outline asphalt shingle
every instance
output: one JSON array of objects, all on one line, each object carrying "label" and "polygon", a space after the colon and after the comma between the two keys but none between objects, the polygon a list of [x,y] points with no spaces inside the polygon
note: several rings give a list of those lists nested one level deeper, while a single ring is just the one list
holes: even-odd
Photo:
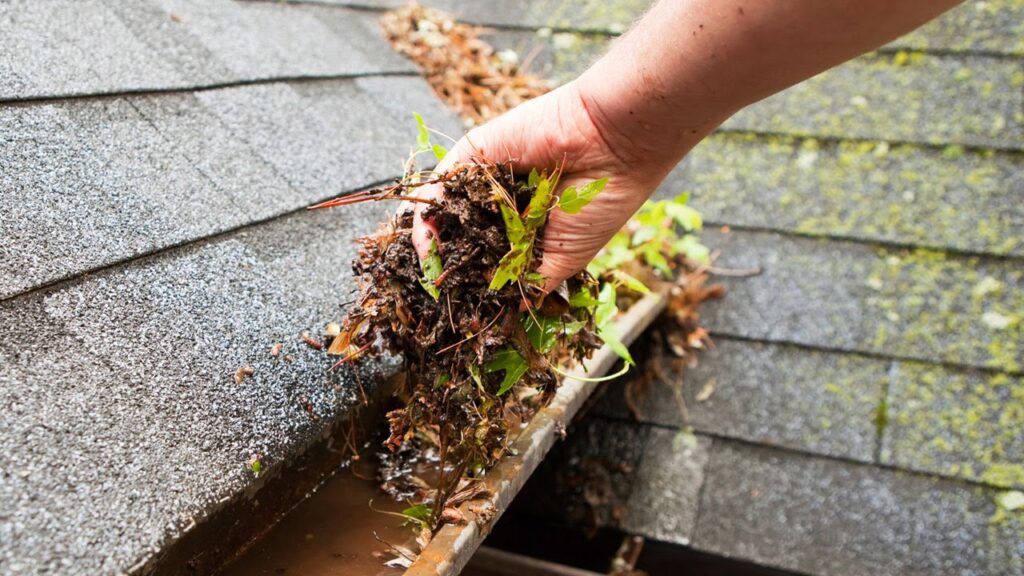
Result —
[{"label": "asphalt shingle", "polygon": [[[4,502],[0,525],[0,564],[29,571],[120,572],[141,561],[231,499],[241,497],[255,485],[245,463],[252,453],[262,454],[270,471],[292,457],[359,399],[349,372],[328,373],[329,360],[297,339],[301,329],[317,330],[339,314],[337,307],[351,289],[349,263],[356,249],[349,239],[374,228],[388,208],[375,205],[334,212],[304,213],[95,275],[87,279],[0,305],[0,399],[7,415],[0,425],[0,440],[7,447],[0,456],[0,501]],[[389,369],[387,364],[369,364],[361,382],[371,390]],[[294,364],[270,357],[269,348],[276,340],[283,343]],[[245,364],[255,368],[255,374],[239,385],[233,382],[234,371]],[[309,401],[316,419],[305,411]]]},{"label": "asphalt shingle", "polygon": [[[789,447],[803,451],[870,462],[874,459],[877,436],[875,418],[889,374],[891,362],[852,355],[821,352],[798,347],[717,338],[714,347],[702,354],[696,368],[673,369],[669,361],[660,362],[661,371],[667,382],[655,379],[637,404],[641,421],[678,428],[688,425],[701,432],[763,444]],[[598,413],[621,418],[632,418],[625,401],[625,379],[610,387],[595,408]],[[680,389],[689,420],[685,420],[673,390]],[[711,393],[704,400],[696,400],[703,393]]]},{"label": "asphalt shingle", "polygon": [[915,142],[945,146],[951,144],[1024,150],[1024,74],[1019,62],[999,58],[899,54],[862,57],[837,67],[742,110],[724,124],[726,129],[838,138],[858,138]]},{"label": "asphalt shingle", "polygon": [[705,231],[706,243],[723,251],[717,265],[729,268],[763,267],[763,274],[747,278],[722,278],[731,291],[724,301],[707,304],[704,323],[711,329],[727,335],[837,349],[992,368],[1013,372],[1024,366],[1024,325],[1019,316],[1024,307],[1024,270],[1013,260],[958,256],[933,251],[884,248],[864,244],[791,237],[772,233],[734,231],[728,234]]},{"label": "asphalt shingle", "polygon": [[934,366],[900,362],[894,371],[887,401],[887,425],[884,432],[881,456],[882,462],[899,467],[961,477],[1004,487],[1024,488],[1024,388],[1024,378],[1002,374],[989,374],[970,371],[953,371]]},{"label": "asphalt shingle", "polygon": [[645,442],[643,456],[636,469],[631,491],[626,502],[626,513],[617,526],[626,531],[660,541],[688,545],[692,539],[697,521],[699,496],[704,480],[704,473],[712,441],[706,438],[664,429],[651,429]]},{"label": "asphalt shingle", "polygon": [[191,93],[91,100],[0,108],[0,158],[7,169],[0,176],[0,195],[10,211],[0,226],[13,257],[0,262],[0,296],[7,297],[35,287],[142,254],[287,212],[317,201],[394,177],[416,136],[411,111],[419,111],[433,127],[458,134],[457,120],[437,102],[422,79],[399,77],[248,86]]},{"label": "asphalt shingle", "polygon": [[1024,256],[1024,204],[1019,199],[1024,186],[1024,153],[982,153],[955,147],[939,150],[911,145],[892,145],[882,142],[834,142],[770,136],[719,133],[701,143],[676,168],[658,191],[658,197],[671,197],[684,191],[692,193],[691,203],[711,222],[807,234],[836,236],[932,248],[1001,255]]},{"label": "asphalt shingle", "polygon": [[711,447],[693,545],[700,550],[812,574],[853,576],[958,574],[965,575],[1004,575],[1024,573],[1024,539],[1019,538],[1024,520],[1017,514],[994,521],[996,491],[947,481],[716,440]]},{"label": "asphalt shingle", "polygon": [[179,156],[168,154],[162,138],[127,101],[115,99],[49,105],[0,107],[0,157],[5,168],[0,177],[0,191],[7,214],[0,225],[5,244],[15,257],[0,262],[0,295],[6,296],[164,245],[185,241],[204,231],[242,222],[230,198],[218,193],[205,178]]},{"label": "asphalt shingle", "polygon": [[[17,1],[0,4],[0,37],[6,39],[0,49],[0,100],[190,88],[264,79],[378,74],[415,71],[411,64],[387,48],[374,16],[344,9],[324,9],[260,3],[239,3],[226,0],[168,0],[156,3],[55,0],[51,2]],[[37,39],[45,36],[53,41],[41,43]]]}]

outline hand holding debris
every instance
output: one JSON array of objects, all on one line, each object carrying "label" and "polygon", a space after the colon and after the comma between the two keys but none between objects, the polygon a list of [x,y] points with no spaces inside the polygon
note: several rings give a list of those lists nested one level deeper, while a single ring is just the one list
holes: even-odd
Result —
[{"label": "hand holding debris", "polygon": [[[434,173],[445,174],[458,164],[477,161],[507,165],[517,173],[525,174],[534,168],[551,173],[561,170],[561,191],[571,188],[579,188],[592,181],[608,179],[605,189],[577,213],[569,214],[559,206],[551,212],[541,240],[542,260],[536,272],[546,278],[545,288],[550,291],[583,268],[653,192],[665,173],[651,173],[644,164],[625,164],[610,146],[610,137],[600,134],[588,114],[575,84],[568,85],[530,101],[470,132],[462,138],[437,166]],[[433,241],[438,241],[438,250],[444,253],[444,242],[438,238],[435,224],[422,216],[430,204],[416,203],[413,241],[420,259],[426,259]],[[439,195],[442,185],[424,185],[417,194],[420,198],[433,199]]]}]

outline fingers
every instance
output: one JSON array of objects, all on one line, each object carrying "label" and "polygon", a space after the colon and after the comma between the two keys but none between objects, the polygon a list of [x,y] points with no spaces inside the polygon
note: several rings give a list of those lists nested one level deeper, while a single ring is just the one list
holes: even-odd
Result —
[{"label": "fingers", "polygon": [[[413,208],[413,224],[411,240],[418,256],[421,261],[428,257],[432,241],[437,238],[437,232],[436,223],[423,217],[423,212],[431,205],[420,202],[415,202]],[[446,173],[458,163],[471,160],[470,147],[465,136],[456,143],[456,144],[434,168],[434,175],[440,175]],[[414,193],[416,197],[435,201],[443,196],[443,184],[427,184],[417,189]]]},{"label": "fingers", "polygon": [[[435,223],[431,220],[423,218],[422,211],[429,205],[422,203],[414,203],[413,225],[411,239],[418,256],[421,261],[427,258],[429,254],[431,243],[437,236],[437,229]],[[439,198],[443,192],[443,187],[439,184],[429,184],[419,188],[415,194],[418,197],[431,200]]]}]

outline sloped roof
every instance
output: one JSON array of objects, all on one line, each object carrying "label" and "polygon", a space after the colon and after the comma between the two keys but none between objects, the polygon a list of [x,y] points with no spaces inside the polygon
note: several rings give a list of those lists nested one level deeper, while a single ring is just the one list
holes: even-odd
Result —
[{"label": "sloped roof", "polygon": [[[303,329],[317,334],[351,292],[352,237],[372,230],[394,207],[380,205],[309,214],[306,205],[398,177],[416,130],[410,112],[420,111],[433,126],[455,133],[459,126],[406,61],[393,54],[376,28],[376,15],[341,8],[201,0],[141,3],[57,0],[0,2],[0,207],[0,408],[0,572],[116,573],[147,567],[171,544],[210,516],[263,486],[247,467],[249,455],[260,454],[272,474],[347,414],[359,398],[351,373],[326,374],[324,360],[297,339]],[[369,366],[363,379],[370,390],[389,368]],[[268,354],[276,340],[296,362],[290,364]],[[255,375],[236,385],[232,374],[246,364],[255,368]]]},{"label": "sloped roof", "polygon": [[[407,63],[392,54],[377,33],[374,10],[400,1],[278,3],[213,1],[124,2],[23,0],[0,5],[0,197],[5,213],[0,230],[0,441],[0,567],[110,573],[138,567],[210,514],[261,485],[244,465],[258,451],[272,467],[295,456],[356,401],[346,374],[333,381],[295,335],[332,317],[347,291],[352,236],[372,229],[388,207],[309,214],[304,205],[396,177],[410,140],[410,110],[452,134],[459,129]],[[643,405],[643,424],[628,423],[614,388],[566,448],[587,453],[624,445],[637,470],[624,495],[633,506],[619,525],[630,532],[778,567],[820,574],[947,573],[1024,573],[1020,514],[997,519],[994,497],[1023,482],[1021,443],[1024,257],[1024,4],[1016,0],[971,1],[948,15],[881,50],[744,111],[694,151],[673,173],[660,194],[690,190],[709,222],[733,228],[704,236],[723,251],[720,266],[765,268],[758,278],[726,279],[732,294],[705,312],[719,346],[683,377],[697,444],[681,443],[671,395],[657,386]],[[495,26],[494,43],[526,53],[539,46],[533,67],[561,80],[575,74],[646,6],[645,1],[533,0],[522,2],[432,1],[469,21]],[[285,341],[297,364],[279,364],[266,353],[273,341]],[[257,375],[238,387],[230,376],[242,364],[253,364]],[[693,397],[711,379],[717,391],[704,403]],[[995,315],[1018,320],[1001,330]]]}]

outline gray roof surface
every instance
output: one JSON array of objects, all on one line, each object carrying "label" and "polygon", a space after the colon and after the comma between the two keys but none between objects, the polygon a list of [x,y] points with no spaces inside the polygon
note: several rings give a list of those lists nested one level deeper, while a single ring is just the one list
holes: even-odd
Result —
[{"label": "gray roof surface", "polygon": [[[227,1],[175,0],[146,2],[85,0],[36,2],[31,0],[17,0],[0,4],[0,36],[5,38],[0,54],[0,100],[179,89],[188,90],[200,87],[271,79],[413,72],[412,65],[390,50],[383,50],[375,17],[364,13],[266,3],[244,3]],[[43,36],[53,41],[39,43]]]},{"label": "gray roof surface", "polygon": [[[0,573],[120,573],[145,566],[169,545],[233,502],[248,498],[336,422],[360,399],[351,371],[326,372],[330,361],[298,339],[304,329],[317,334],[353,291],[350,264],[356,248],[351,239],[374,229],[395,207],[381,204],[311,214],[303,206],[397,177],[415,136],[414,110],[440,130],[456,134],[460,126],[406,61],[394,55],[377,29],[375,15],[345,9],[228,2],[85,2],[69,1],[0,3],[0,197],[5,213],[0,234],[0,443]],[[395,365],[386,361],[366,366],[361,380],[371,393]],[[261,454],[268,473],[255,479],[246,462],[252,454]],[[240,385],[233,381],[236,368],[249,365],[256,371]],[[268,351],[276,341],[285,345],[276,359]]]}]

